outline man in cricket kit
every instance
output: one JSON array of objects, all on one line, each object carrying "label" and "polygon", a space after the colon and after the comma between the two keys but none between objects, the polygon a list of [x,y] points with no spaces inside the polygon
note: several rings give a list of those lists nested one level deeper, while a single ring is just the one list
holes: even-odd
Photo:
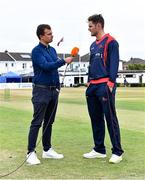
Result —
[{"label": "man in cricket kit", "polygon": [[83,155],[83,157],[88,158],[106,158],[106,149],[104,144],[105,132],[105,127],[104,114],[106,119],[107,125],[112,145],[112,155],[109,161],[111,163],[119,163],[122,159],[123,150],[121,146],[120,130],[116,113],[115,106],[115,99],[116,81],[119,63],[119,46],[117,41],[113,37],[108,34],[105,34],[104,29],[104,18],[100,15],[95,14],[89,17],[88,20],[89,31],[91,32],[91,36],[95,36],[96,40],[91,44],[90,49],[90,60],[88,78],[88,87],[86,91],[86,95],[88,110],[90,116],[92,127],[94,143],[94,147],[92,151]]}]

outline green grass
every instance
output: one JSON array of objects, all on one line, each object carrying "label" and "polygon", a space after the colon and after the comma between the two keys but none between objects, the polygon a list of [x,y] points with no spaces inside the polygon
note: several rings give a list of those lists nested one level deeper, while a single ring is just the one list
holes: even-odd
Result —
[{"label": "green grass", "polygon": [[[145,179],[145,116],[144,111],[145,97],[144,99],[145,92],[145,88],[118,88],[118,91],[116,100],[117,112],[121,128],[122,144],[125,151],[122,162],[120,164],[114,165],[108,163],[109,158],[111,155],[111,146],[107,130],[106,133],[106,137],[105,142],[107,150],[107,158],[102,160],[100,159],[83,159],[82,154],[90,151],[93,146],[91,127],[86,105],[85,96],[85,88],[66,88],[61,90],[56,120],[54,124],[53,131],[52,143],[57,151],[64,154],[65,158],[61,160],[52,160],[54,159],[45,160],[41,158],[42,148],[41,142],[37,148],[37,153],[42,163],[38,166],[31,166],[24,165],[21,169],[5,178],[12,179],[128,179],[135,179],[140,180]],[[0,90],[0,175],[7,173],[19,166],[25,157],[27,146],[27,138],[29,127],[32,117],[31,90],[11,90],[9,98],[5,99],[4,95],[4,91]],[[41,137],[41,131],[38,136]]]}]

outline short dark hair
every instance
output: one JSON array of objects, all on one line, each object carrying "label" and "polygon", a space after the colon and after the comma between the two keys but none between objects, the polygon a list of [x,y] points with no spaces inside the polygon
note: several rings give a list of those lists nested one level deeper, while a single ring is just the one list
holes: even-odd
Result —
[{"label": "short dark hair", "polygon": [[39,39],[40,39],[40,35],[44,35],[44,30],[47,29],[51,30],[51,29],[50,25],[46,24],[40,24],[37,28],[36,33]]},{"label": "short dark hair", "polygon": [[95,24],[100,23],[103,29],[104,27],[104,19],[102,15],[100,14],[95,14],[93,15],[89,17],[88,16],[88,21],[91,21]]}]

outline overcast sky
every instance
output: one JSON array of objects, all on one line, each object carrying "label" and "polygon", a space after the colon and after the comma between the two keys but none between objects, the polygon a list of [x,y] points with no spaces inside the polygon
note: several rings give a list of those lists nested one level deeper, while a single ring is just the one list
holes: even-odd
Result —
[{"label": "overcast sky", "polygon": [[[96,39],[90,36],[90,32],[88,30],[87,17],[93,14],[102,14],[105,20],[105,32],[109,33],[117,39],[120,45],[120,58],[123,60],[128,60],[132,57],[136,57],[140,58],[145,59],[145,12],[143,2],[145,0],[0,0],[0,52],[7,50],[10,52],[31,52],[32,48],[39,43],[35,33],[36,31],[37,25],[44,23],[51,25],[54,37],[53,42],[51,45],[56,48],[58,53],[70,53],[73,46],[78,46],[80,49],[80,54],[83,55],[89,52],[89,47],[91,43]],[[65,41],[61,43],[59,47],[57,47],[57,43],[63,36]]]}]

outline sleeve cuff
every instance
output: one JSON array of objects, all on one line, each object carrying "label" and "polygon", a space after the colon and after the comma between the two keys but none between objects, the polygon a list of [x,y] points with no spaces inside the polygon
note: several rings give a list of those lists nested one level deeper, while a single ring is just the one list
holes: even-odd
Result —
[{"label": "sleeve cuff", "polygon": [[64,59],[59,59],[59,62],[63,63],[61,64],[63,65],[67,64],[66,63]]},{"label": "sleeve cuff", "polygon": [[110,81],[108,81],[107,83],[107,87],[108,86],[113,88],[114,87],[114,83]]}]

